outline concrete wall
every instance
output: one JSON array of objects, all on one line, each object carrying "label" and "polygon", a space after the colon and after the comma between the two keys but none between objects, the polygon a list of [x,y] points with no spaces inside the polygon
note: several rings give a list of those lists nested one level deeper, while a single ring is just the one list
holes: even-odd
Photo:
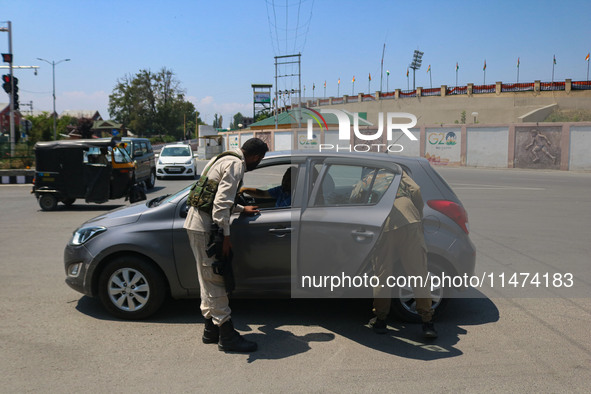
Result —
[{"label": "concrete wall", "polygon": [[473,127],[467,128],[466,155],[466,165],[476,167],[495,167],[500,168],[507,167],[509,162],[508,158],[509,134],[509,126],[504,127]]},{"label": "concrete wall", "polygon": [[570,144],[569,148],[570,152],[569,157],[569,169],[574,170],[591,170],[591,126],[576,126],[574,125],[570,127]]},{"label": "concrete wall", "polygon": [[[355,102],[332,105],[313,106],[315,110],[320,111],[324,109],[340,109],[352,112],[367,112],[367,120],[376,125],[378,124],[378,114],[390,112],[405,112],[413,114],[418,118],[418,125],[448,125],[460,122],[462,110],[466,112],[466,124],[473,124],[474,120],[471,114],[476,111],[478,115],[476,121],[480,124],[492,124],[515,123],[534,121],[542,121],[549,111],[534,112],[544,108],[548,109],[554,104],[561,110],[591,110],[591,90],[576,90],[578,91],[504,92],[500,94],[492,93],[468,95],[461,95],[409,97],[392,98],[359,102],[358,98],[354,96]],[[529,113],[531,117],[521,118]]]},{"label": "concrete wall", "polygon": [[[386,152],[386,147],[398,143],[404,150],[395,149],[396,155],[427,158],[434,166],[467,166],[474,167],[573,170],[591,171],[591,121],[578,123],[514,123],[510,124],[426,125],[409,130],[419,141],[412,141],[401,131],[393,131],[391,140],[385,140],[386,132],[379,141],[363,141],[356,138],[351,128],[350,132],[351,140],[338,140],[338,130],[332,129],[319,131],[315,129],[313,140],[307,140],[307,130],[274,130],[239,132],[229,134],[225,140],[226,148],[232,148],[254,136],[269,138],[268,143],[272,150],[297,150],[310,149],[318,151],[321,146],[324,151],[338,151],[342,152],[355,151],[355,147],[363,145],[358,151],[366,151],[367,146],[382,145],[379,149],[372,147],[372,151]],[[368,128],[364,133],[375,135],[376,131]],[[325,148],[331,144],[334,148]]]}]

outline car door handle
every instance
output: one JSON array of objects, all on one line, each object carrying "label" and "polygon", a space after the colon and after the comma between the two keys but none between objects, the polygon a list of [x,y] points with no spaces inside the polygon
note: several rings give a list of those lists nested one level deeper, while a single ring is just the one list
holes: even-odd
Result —
[{"label": "car door handle", "polygon": [[292,232],[293,228],[285,227],[283,228],[273,228],[268,230],[269,233],[276,236],[277,237],[284,237]]},{"label": "car door handle", "polygon": [[359,242],[362,242],[367,240],[373,238],[374,234],[374,232],[362,230],[355,230],[351,232],[351,233],[354,239]]}]

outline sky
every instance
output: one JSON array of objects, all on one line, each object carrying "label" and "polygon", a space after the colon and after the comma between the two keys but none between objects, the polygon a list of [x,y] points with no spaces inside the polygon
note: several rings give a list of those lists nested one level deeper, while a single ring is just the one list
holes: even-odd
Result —
[{"label": "sky", "polygon": [[[456,62],[458,85],[516,81],[519,61],[519,82],[551,81],[555,55],[554,80],[587,80],[588,62],[584,59],[591,50],[591,0],[548,1],[544,0],[432,1],[235,0],[227,1],[171,0],[166,1],[138,0],[0,0],[0,27],[11,21],[14,65],[40,67],[36,76],[31,69],[16,70],[21,105],[33,101],[33,110],[52,111],[52,66],[36,58],[57,62],[67,58],[72,60],[55,65],[56,110],[98,110],[104,119],[109,119],[108,107],[109,97],[118,79],[146,68],[156,72],[165,67],[174,72],[189,101],[193,102],[205,122],[211,125],[215,114],[222,114],[225,128],[238,111],[252,117],[253,105],[252,83],[275,84],[274,57],[301,53],[302,88],[305,96],[317,98],[327,96],[379,91],[382,74],[382,91],[412,88],[412,69],[407,80],[406,73],[415,49],[424,52],[422,68],[416,71],[416,87],[456,86]],[[277,81],[280,90],[297,88],[297,79],[285,76]],[[8,53],[8,34],[0,31],[0,52]],[[279,75],[297,73],[294,65],[279,66]],[[8,102],[8,97],[0,95],[0,102]]]}]

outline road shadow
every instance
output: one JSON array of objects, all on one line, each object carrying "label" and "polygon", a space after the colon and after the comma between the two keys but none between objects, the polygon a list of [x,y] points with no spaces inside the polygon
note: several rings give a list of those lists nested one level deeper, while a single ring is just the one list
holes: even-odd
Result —
[{"label": "road shadow", "polygon": [[[372,299],[233,299],[231,303],[234,326],[248,339],[259,343],[259,351],[249,354],[248,361],[284,359],[310,350],[316,342],[329,342],[339,335],[368,348],[395,356],[427,361],[455,357],[464,353],[456,347],[467,332],[462,326],[481,325],[499,321],[499,310],[489,298],[471,298],[451,299],[445,312],[435,323],[440,338],[428,341],[422,337],[421,325],[399,321],[392,317],[388,319],[388,332],[383,335],[375,334],[368,324],[371,317]],[[199,300],[169,300],[159,312],[143,322],[195,325],[189,329],[201,336],[203,320],[199,310]],[[80,299],[76,307],[79,312],[100,320],[118,320],[105,312],[98,300],[85,296]],[[299,326],[296,333],[287,327]],[[311,331],[304,334],[300,331]]]},{"label": "road shadow", "polygon": [[42,209],[38,209],[38,212],[48,213],[55,212],[76,212],[99,211],[108,211],[116,209],[124,206],[128,204],[101,204],[82,203],[78,204],[75,204],[68,206],[59,203],[55,210],[49,211],[43,211]]}]

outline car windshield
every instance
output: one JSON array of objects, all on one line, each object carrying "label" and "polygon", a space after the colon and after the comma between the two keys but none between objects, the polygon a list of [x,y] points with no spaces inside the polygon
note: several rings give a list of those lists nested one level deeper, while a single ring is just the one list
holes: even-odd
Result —
[{"label": "car windshield", "polygon": [[191,156],[190,148],[186,147],[166,147],[161,151],[161,156],[170,156],[174,157],[187,156]]},{"label": "car windshield", "polygon": [[131,163],[132,159],[131,158],[126,150],[119,147],[115,147],[113,150],[114,160],[117,163]]}]

